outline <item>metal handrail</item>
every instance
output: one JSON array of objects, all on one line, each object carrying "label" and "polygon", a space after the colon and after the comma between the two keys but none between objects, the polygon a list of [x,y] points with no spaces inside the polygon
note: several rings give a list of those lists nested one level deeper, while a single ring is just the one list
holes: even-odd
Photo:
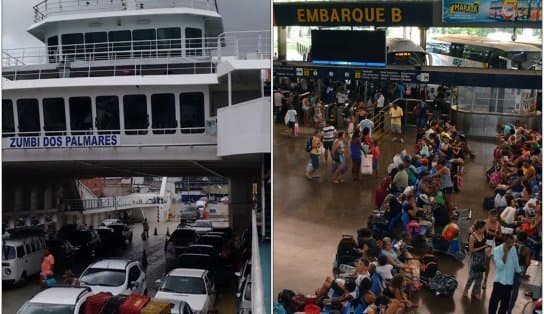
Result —
[{"label": "metal handrail", "polygon": [[262,276],[261,261],[260,257],[258,232],[257,225],[256,210],[252,210],[252,254],[251,277],[251,283],[252,281],[251,290],[252,314],[265,314],[266,312],[264,304],[264,293]]},{"label": "metal handrail", "polygon": [[40,22],[51,15],[66,14],[77,12],[85,12],[108,11],[114,10],[116,11],[149,9],[166,8],[187,8],[211,11],[217,12],[217,7],[215,2],[204,0],[44,0],[33,6],[34,16],[34,23]]},{"label": "metal handrail", "polygon": [[63,208],[70,211],[77,210],[79,211],[100,209],[125,207],[147,205],[155,205],[166,204],[169,202],[162,197],[163,202],[156,202],[153,197],[160,197],[159,193],[146,193],[145,195],[148,199],[143,199],[134,195],[111,197],[106,197],[87,199],[67,199],[63,201]]}]

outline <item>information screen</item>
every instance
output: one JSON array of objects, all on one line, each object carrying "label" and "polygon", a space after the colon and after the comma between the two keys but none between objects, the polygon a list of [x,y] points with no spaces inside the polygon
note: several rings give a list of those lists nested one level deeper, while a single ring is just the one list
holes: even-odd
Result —
[{"label": "information screen", "polygon": [[383,67],[386,63],[386,38],[385,31],[355,31],[333,30],[313,30],[311,33],[312,46],[311,47],[311,59],[314,64],[326,64],[347,65],[370,66]]}]

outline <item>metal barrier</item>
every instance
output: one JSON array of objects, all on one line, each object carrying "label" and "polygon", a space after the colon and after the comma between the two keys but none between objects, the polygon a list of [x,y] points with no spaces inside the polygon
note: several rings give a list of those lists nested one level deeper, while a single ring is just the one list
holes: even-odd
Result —
[{"label": "metal barrier", "polygon": [[[159,205],[168,203],[168,200],[166,200],[158,194],[149,198],[145,199],[133,196],[107,197],[88,199],[68,199],[63,201],[63,209],[66,211],[80,211],[102,209],[115,209]],[[149,196],[149,194],[145,195]]]},{"label": "metal barrier", "polygon": [[257,228],[257,224],[256,211],[252,209],[252,260],[251,279],[252,283],[251,287],[252,291],[251,290],[252,314],[265,314],[266,312],[264,304],[263,289],[262,273],[260,256],[259,245],[259,234]]},{"label": "metal barrier", "polygon": [[217,11],[217,7],[215,2],[204,0],[44,0],[33,7],[35,23],[39,22],[52,15],[67,14],[78,12],[89,12],[112,11],[133,10],[167,8],[188,8],[212,11]]}]

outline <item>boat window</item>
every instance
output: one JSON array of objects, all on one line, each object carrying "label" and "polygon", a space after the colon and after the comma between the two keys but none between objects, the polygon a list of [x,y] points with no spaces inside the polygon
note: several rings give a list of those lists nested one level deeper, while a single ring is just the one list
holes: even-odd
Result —
[{"label": "boat window", "polygon": [[449,55],[453,57],[462,58],[463,56],[464,45],[462,44],[452,43],[450,47],[450,53]]},{"label": "boat window", "polygon": [[140,30],[133,30],[133,48],[135,52],[135,57],[147,57],[154,56],[155,51],[156,47],[156,29],[144,29]]},{"label": "boat window", "polygon": [[99,132],[99,134],[119,134],[120,125],[119,114],[119,101],[117,96],[97,96],[96,99],[96,125],[98,130],[106,130],[106,132]]},{"label": "boat window", "polygon": [[58,54],[59,50],[58,45],[58,36],[53,36],[48,38],[47,42],[48,48],[48,62],[51,63],[55,63],[59,62],[59,58]]},{"label": "boat window", "polygon": [[[177,122],[175,119],[175,98],[174,94],[154,94],[151,96],[152,106],[152,126],[154,134],[170,134],[175,133],[175,129],[177,126]],[[156,130],[158,129],[172,129],[170,130]]]},{"label": "boat window", "polygon": [[198,49],[203,47],[202,46],[202,31],[201,29],[193,28],[186,28],[185,31],[186,51],[186,55],[191,56],[201,56],[202,54],[202,49]]},{"label": "boat window", "polygon": [[159,55],[162,56],[181,56],[181,32],[180,28],[158,28],[157,31],[157,37],[158,49],[163,50]]},{"label": "boat window", "polygon": [[93,125],[92,124],[92,112],[91,97],[70,97],[69,100],[70,123],[71,129],[73,135],[81,135],[92,132]]},{"label": "boat window", "polygon": [[[182,131],[182,133],[203,133],[205,124],[204,105],[204,97],[203,93],[182,93],[180,96],[180,112],[181,116],[180,120]],[[184,130],[184,128],[192,128],[188,129]]]},{"label": "boat window", "polygon": [[62,52],[64,57],[66,61],[80,60],[84,59],[84,41],[82,33],[74,33],[72,34],[64,34],[61,36],[62,44]]},{"label": "boat window", "polygon": [[44,98],[43,101],[44,127],[44,131],[55,131],[57,132],[46,132],[46,135],[62,135],[64,132],[61,133],[57,131],[65,131],[66,129],[66,122],[64,100],[63,98]]},{"label": "boat window", "polygon": [[9,136],[13,136],[13,134],[5,134],[8,133],[13,133],[15,132],[13,105],[12,101],[9,99],[3,99],[2,102],[2,129],[3,137]]},{"label": "boat window", "polygon": [[[38,99],[17,99],[17,108],[19,131],[22,132],[40,132],[40,123],[38,103]],[[26,134],[19,134],[22,136],[38,136],[38,133],[28,133]]]},{"label": "boat window", "polygon": [[[125,95],[123,98],[125,131],[126,129],[125,133],[130,135],[139,134],[147,134],[147,129],[149,124],[148,119],[146,95]],[[138,130],[136,131],[127,131],[129,130]]]},{"label": "boat window", "polygon": [[122,58],[130,58],[131,44],[132,36],[130,30],[126,30],[122,31],[110,31],[108,34],[110,45],[110,51],[113,51],[114,53],[112,57],[117,59]]},{"label": "boat window", "polygon": [[107,54],[108,50],[107,41],[108,41],[106,32],[91,32],[89,33],[85,33],[85,51],[87,55],[92,60],[103,60],[107,59]]},{"label": "boat window", "polygon": [[486,47],[477,46],[473,45],[465,45],[463,52],[463,58],[480,62],[487,63],[489,55],[490,49]]}]

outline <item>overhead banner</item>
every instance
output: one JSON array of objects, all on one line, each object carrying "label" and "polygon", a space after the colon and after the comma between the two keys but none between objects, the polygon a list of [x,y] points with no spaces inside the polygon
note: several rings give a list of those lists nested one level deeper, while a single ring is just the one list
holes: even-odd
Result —
[{"label": "overhead banner", "polygon": [[536,24],[540,25],[541,18],[542,2],[538,0],[443,0],[443,21],[446,23],[505,23],[511,22],[517,26],[525,24]]},{"label": "overhead banner", "polygon": [[2,148],[15,149],[49,148],[71,148],[94,147],[108,147],[119,146],[119,135],[81,135],[79,136],[36,136],[14,137],[7,138],[9,142]]},{"label": "overhead banner", "polygon": [[432,26],[432,2],[378,2],[367,1],[363,2],[300,2],[278,3],[274,3],[274,26],[292,26],[296,25],[301,26]]}]

